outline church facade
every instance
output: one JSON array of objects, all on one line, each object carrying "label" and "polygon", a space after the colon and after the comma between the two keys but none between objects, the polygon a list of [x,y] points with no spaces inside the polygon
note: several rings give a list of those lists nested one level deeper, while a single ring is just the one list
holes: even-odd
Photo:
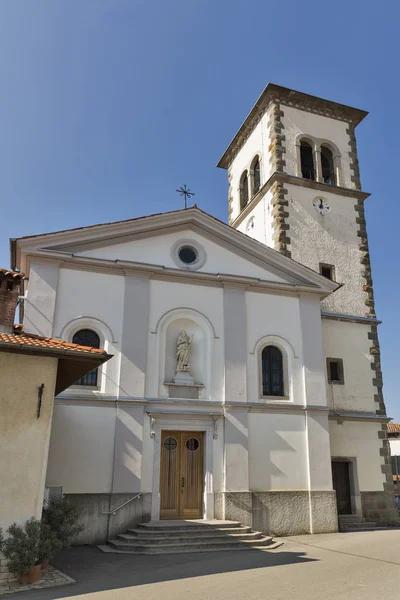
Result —
[{"label": "church facade", "polygon": [[80,540],[85,543],[101,542],[131,525],[133,521],[183,518],[234,519],[263,532],[278,535],[337,531],[339,514],[352,514],[387,523],[395,518],[382,379],[364,209],[367,194],[361,190],[354,130],[366,112],[269,84],[218,164],[229,172],[229,226],[196,208],[12,240],[12,265],[28,275],[22,312],[24,331],[106,349],[114,357],[56,398],[46,485],[57,486],[84,511],[86,528]]}]

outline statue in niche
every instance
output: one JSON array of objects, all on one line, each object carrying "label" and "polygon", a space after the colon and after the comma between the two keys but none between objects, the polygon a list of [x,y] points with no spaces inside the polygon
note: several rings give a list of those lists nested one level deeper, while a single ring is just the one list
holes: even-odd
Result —
[{"label": "statue in niche", "polygon": [[190,373],[191,367],[191,363],[190,358],[191,348],[194,336],[189,337],[185,330],[180,332],[178,337],[176,349],[176,356],[177,362],[176,373],[185,372]]}]

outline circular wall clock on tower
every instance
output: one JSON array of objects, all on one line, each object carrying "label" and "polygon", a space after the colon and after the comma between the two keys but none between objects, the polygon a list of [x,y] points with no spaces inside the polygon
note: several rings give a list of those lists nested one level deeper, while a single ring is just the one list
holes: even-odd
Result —
[{"label": "circular wall clock on tower", "polygon": [[314,207],[319,214],[324,216],[328,214],[331,210],[330,206],[326,200],[320,197],[318,197],[314,199],[313,204]]}]

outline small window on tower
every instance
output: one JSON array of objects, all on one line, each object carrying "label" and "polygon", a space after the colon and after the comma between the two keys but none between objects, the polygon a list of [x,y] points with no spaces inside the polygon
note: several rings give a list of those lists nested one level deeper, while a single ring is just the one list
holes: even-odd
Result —
[{"label": "small window on tower", "polygon": [[320,274],[330,280],[335,281],[335,270],[334,265],[322,263],[321,262],[319,266]]},{"label": "small window on tower", "polygon": [[327,358],[327,369],[328,383],[335,384],[344,384],[343,360],[338,358]]}]

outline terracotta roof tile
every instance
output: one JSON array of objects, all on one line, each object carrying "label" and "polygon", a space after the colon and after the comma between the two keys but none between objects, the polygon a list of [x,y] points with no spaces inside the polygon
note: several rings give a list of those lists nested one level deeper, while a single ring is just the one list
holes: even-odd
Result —
[{"label": "terracotta roof tile", "polygon": [[2,276],[8,278],[16,279],[20,278],[22,279],[25,277],[23,273],[18,272],[2,268],[0,268],[0,276]]},{"label": "terracotta roof tile", "polygon": [[4,345],[10,345],[10,347],[18,347],[22,350],[26,348],[61,351],[71,351],[86,354],[100,354],[104,355],[107,353],[104,350],[67,342],[47,337],[43,337],[33,334],[24,333],[20,334],[16,333],[12,334],[0,333],[0,345],[4,347]]},{"label": "terracotta roof tile", "polygon": [[400,423],[389,422],[387,425],[387,432],[390,433],[400,433]]}]

